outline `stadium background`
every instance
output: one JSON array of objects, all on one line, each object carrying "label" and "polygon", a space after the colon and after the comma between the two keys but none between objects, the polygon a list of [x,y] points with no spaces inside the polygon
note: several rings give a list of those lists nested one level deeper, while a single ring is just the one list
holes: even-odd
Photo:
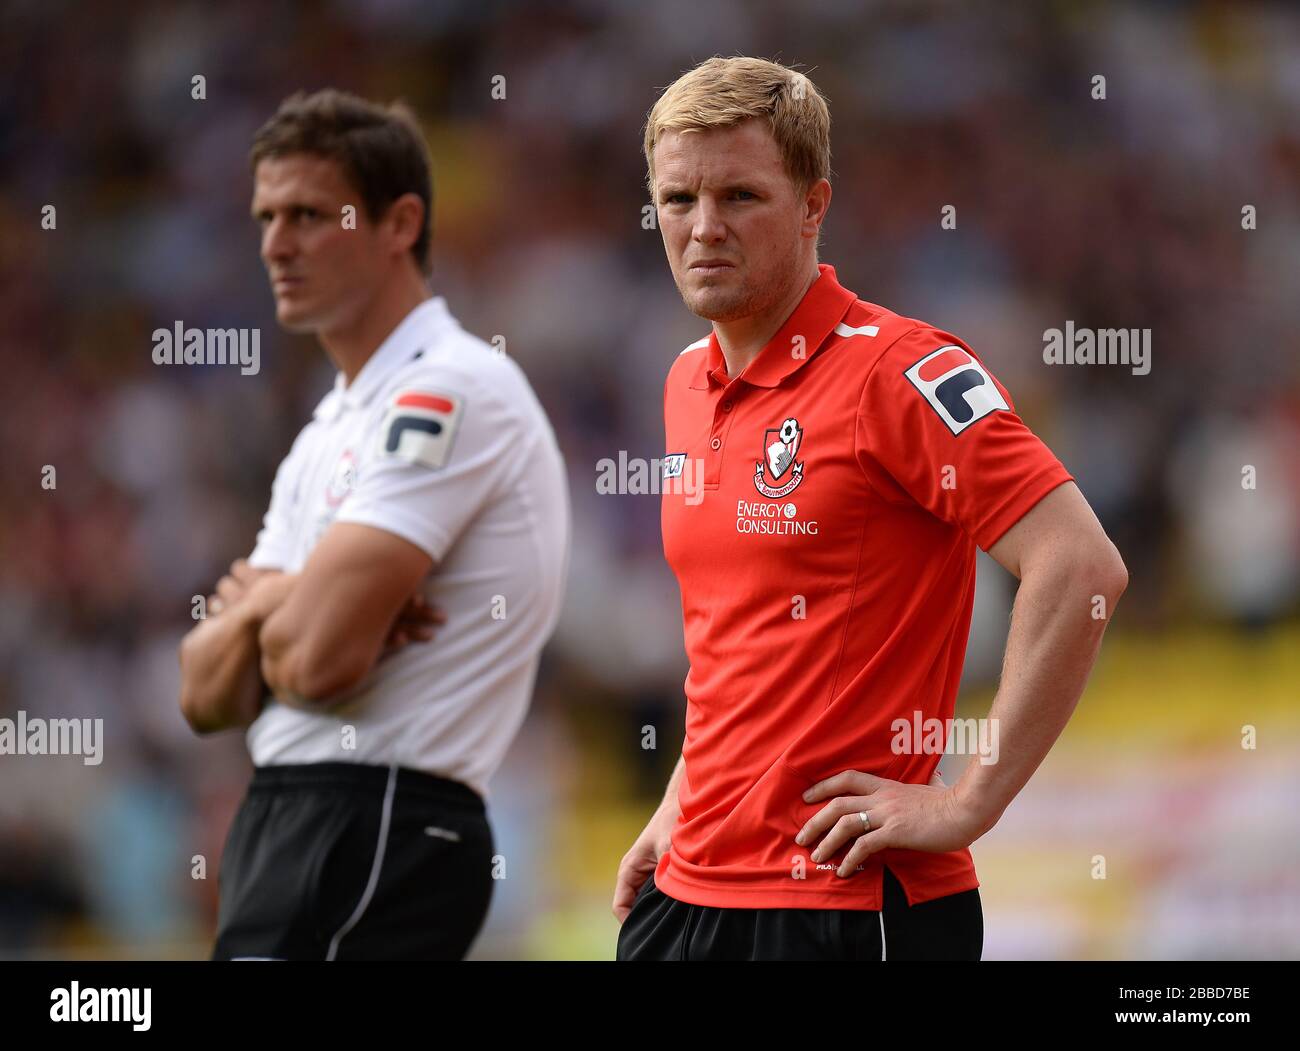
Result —
[{"label": "stadium background", "polygon": [[[0,36],[0,436],[0,715],[105,718],[105,760],[0,756],[0,957],[203,957],[215,919],[219,849],[250,770],[238,734],[198,741],[178,716],[176,650],[192,601],[253,544],[275,466],[333,377],[315,343],[279,332],[248,212],[248,138],[287,93],[330,85],[415,105],[436,164],[435,288],[472,332],[504,336],[546,404],[569,462],[577,530],[565,617],[547,655],[532,715],[493,787],[492,813],[506,866],[476,958],[612,958],[617,929],[608,908],[617,864],[658,801],[682,736],[684,662],[676,587],[661,558],[657,497],[597,495],[597,459],[662,454],[661,383],[675,353],[708,330],[680,304],[655,231],[643,229],[642,119],[662,86],[711,53],[765,55],[806,69],[832,105],[835,195],[821,250],[848,288],[962,335],[1014,394],[1019,411],[1073,472],[1123,553],[1133,578],[1079,711],[1048,760],[996,829],[973,846],[986,913],[986,958],[1300,957],[1300,300],[1300,17],[1279,3],[977,5],[876,3],[457,4],[336,2],[302,5],[4,3]],[[193,326],[262,328],[262,373],[152,365],[150,331],[179,320]],[[1011,596],[1011,580],[984,556],[959,715],[984,715],[995,687]],[[1042,332],[1070,320],[1079,326],[1151,328],[1153,369],[1043,365]],[[42,465],[58,467],[57,490],[39,487]],[[43,205],[57,206],[57,230],[40,229]],[[940,209],[956,206],[957,229],[940,230]],[[193,855],[207,857],[208,879],[191,879]],[[1091,98],[1093,75],[1106,75],[1107,99]],[[1257,489],[1242,488],[1242,465],[1257,467]],[[206,76],[206,100],[191,99],[193,75]],[[1258,748],[1242,749],[1244,725],[1257,727]],[[1257,208],[1258,229],[1241,228],[1246,204]],[[657,749],[641,748],[645,725],[656,727]]]}]

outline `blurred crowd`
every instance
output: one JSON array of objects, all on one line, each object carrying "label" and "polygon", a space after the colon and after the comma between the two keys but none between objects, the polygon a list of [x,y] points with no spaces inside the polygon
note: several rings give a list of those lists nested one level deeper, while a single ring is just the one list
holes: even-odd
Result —
[{"label": "blurred crowd", "polygon": [[[298,5],[147,3],[66,10],[15,1],[0,7],[0,437],[0,713],[104,718],[106,763],[0,757],[0,955],[203,940],[212,924],[220,843],[249,773],[239,735],[198,741],[176,711],[176,645],[191,623],[192,601],[253,545],[276,466],[333,376],[315,342],[279,331],[248,210],[250,135],[291,91],[336,85],[378,100],[405,98],[420,114],[435,161],[434,287],[470,332],[504,339],[547,407],[568,462],[576,528],[566,615],[547,655],[525,742],[551,741],[497,779],[506,833],[532,824],[507,810],[516,786],[563,780],[585,716],[680,735],[685,664],[676,584],[662,562],[656,497],[597,494],[598,459],[662,454],[662,382],[676,353],[709,330],[680,303],[655,229],[646,229],[641,125],[660,88],[709,54],[756,54],[801,66],[831,104],[834,197],[820,255],[859,296],[938,325],[967,341],[1012,393],[1018,410],[1074,475],[1124,556],[1132,577],[1119,630],[1157,633],[1191,620],[1251,632],[1296,615],[1300,557],[1300,18],[1284,4],[1010,5],[799,3],[530,4],[346,0]],[[153,365],[151,331],[175,324],[261,328],[262,371]],[[1152,370],[1043,363],[1043,332],[1078,326],[1151,329]],[[1010,593],[1008,581],[983,572],[968,677],[975,686],[996,677]],[[673,764],[628,746],[633,789],[651,792]],[[955,207],[956,229],[940,227],[944,206]]]}]

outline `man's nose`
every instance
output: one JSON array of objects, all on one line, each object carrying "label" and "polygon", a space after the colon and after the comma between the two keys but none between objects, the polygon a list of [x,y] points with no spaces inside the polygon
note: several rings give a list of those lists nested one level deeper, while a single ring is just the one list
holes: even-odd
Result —
[{"label": "man's nose", "polygon": [[262,256],[265,262],[283,261],[291,257],[296,252],[296,246],[287,224],[278,217],[271,220],[264,229],[262,240]]},{"label": "man's nose", "polygon": [[725,240],[727,232],[718,207],[706,198],[700,197],[697,202],[692,232],[692,239],[700,243],[715,243]]}]

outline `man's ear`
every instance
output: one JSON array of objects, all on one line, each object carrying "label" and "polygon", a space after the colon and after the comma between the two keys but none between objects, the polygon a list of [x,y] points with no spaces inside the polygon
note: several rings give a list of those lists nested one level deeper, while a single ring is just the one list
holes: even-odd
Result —
[{"label": "man's ear", "polygon": [[424,228],[426,219],[424,202],[416,193],[408,192],[395,199],[389,206],[383,220],[395,241],[395,246],[403,253],[411,251],[419,240]]},{"label": "man's ear", "polygon": [[808,237],[817,237],[829,208],[832,193],[831,184],[823,178],[815,181],[809,188],[804,198],[805,207],[802,232]]}]

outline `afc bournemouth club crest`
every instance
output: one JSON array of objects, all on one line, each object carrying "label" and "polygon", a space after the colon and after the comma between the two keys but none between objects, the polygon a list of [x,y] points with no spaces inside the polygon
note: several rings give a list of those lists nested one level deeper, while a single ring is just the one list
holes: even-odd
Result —
[{"label": "afc bournemouth club crest", "polygon": [[345,450],[337,464],[326,489],[326,503],[329,508],[337,509],[355,486],[357,469],[356,458],[351,450]]},{"label": "afc bournemouth club crest", "polygon": [[765,431],[763,444],[764,456],[758,463],[754,481],[757,490],[763,495],[772,499],[782,498],[797,488],[802,480],[804,464],[795,460],[801,446],[803,431],[796,418],[787,418],[779,428],[770,428]]}]

